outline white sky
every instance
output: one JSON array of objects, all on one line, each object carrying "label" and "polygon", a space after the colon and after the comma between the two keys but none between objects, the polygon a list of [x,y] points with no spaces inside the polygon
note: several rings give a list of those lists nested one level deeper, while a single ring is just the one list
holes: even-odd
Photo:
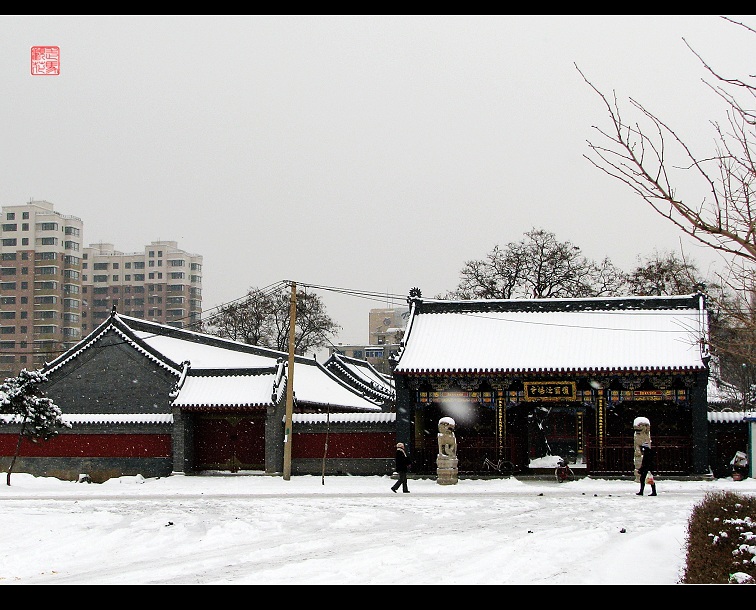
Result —
[{"label": "white sky", "polygon": [[461,480],[455,485],[439,485],[433,479],[409,480],[410,494],[392,494],[390,476],[325,477],[315,476],[270,477],[247,474],[160,478],[123,477],[98,484],[67,482],[17,473],[0,485],[0,519],[3,523],[0,584],[432,584],[614,584],[675,585],[684,570],[686,529],[691,510],[710,492],[756,493],[756,480],[676,481],[657,479],[658,497],[635,496],[638,486],[631,480],[578,479],[572,482],[504,480]]},{"label": "white sky", "polygon": [[[519,240],[531,227],[543,228],[579,246],[592,259],[609,258],[628,271],[638,256],[680,247],[681,234],[622,184],[604,175],[585,159],[593,125],[609,126],[600,99],[584,83],[574,64],[602,91],[636,99],[668,121],[704,153],[712,151],[708,120],[723,118],[721,102],[700,82],[705,73],[683,37],[713,65],[729,76],[752,74],[753,36],[713,15],[551,16],[2,16],[0,20],[0,134],[0,205],[19,205],[33,198],[53,202],[57,211],[84,219],[84,244],[106,241],[123,251],[139,251],[152,240],[169,239],[204,258],[204,309],[239,298],[252,286],[263,287],[280,280],[400,295],[417,286],[429,297],[455,287],[465,260],[482,258],[495,246]],[[388,303],[319,291],[332,317],[344,327],[338,343],[368,342],[368,310]],[[31,76],[30,47],[53,44],[61,48],[61,76]],[[705,270],[716,258],[684,238],[685,251]],[[730,16],[755,27],[755,16]]]}]

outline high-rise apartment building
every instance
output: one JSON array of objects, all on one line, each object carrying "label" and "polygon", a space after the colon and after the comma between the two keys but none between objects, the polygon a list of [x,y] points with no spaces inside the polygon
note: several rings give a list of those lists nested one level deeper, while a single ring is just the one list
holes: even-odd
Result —
[{"label": "high-rise apartment building", "polygon": [[112,244],[92,244],[87,248],[83,248],[83,222],[80,218],[56,212],[52,203],[45,201],[31,201],[23,205],[3,206],[0,227],[0,379],[17,374],[22,368],[36,369],[73,345],[108,317],[113,307],[120,313],[179,327],[187,327],[200,321],[202,294],[202,257],[179,249],[175,241],[156,241],[145,247],[143,252],[125,253],[116,251]]},{"label": "high-rise apartment building", "polygon": [[82,219],[54,211],[53,204],[46,201],[31,201],[25,205],[3,206],[0,228],[0,375],[8,376],[16,374],[23,368],[35,369],[81,339],[81,251],[83,226]]},{"label": "high-rise apartment building", "polygon": [[113,307],[120,313],[181,328],[187,328],[200,322],[202,307],[202,256],[180,250],[176,241],[154,241],[141,252],[125,253],[115,250],[113,244],[105,243],[92,244],[84,249],[82,264],[82,290],[83,316],[82,331],[86,334],[108,317]]}]

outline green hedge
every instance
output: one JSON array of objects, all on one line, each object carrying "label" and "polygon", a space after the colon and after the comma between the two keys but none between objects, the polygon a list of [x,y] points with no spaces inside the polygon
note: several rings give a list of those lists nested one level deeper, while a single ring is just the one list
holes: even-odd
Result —
[{"label": "green hedge", "polygon": [[701,502],[695,506],[689,519],[686,540],[687,553],[684,574],[680,582],[684,584],[716,584],[739,583],[756,584],[756,496],[743,495],[730,492],[707,493]]}]

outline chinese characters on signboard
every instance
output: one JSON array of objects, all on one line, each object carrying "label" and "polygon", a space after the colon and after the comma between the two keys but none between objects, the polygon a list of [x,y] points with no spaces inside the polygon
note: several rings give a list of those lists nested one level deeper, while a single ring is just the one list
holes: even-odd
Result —
[{"label": "chinese characters on signboard", "polygon": [[576,383],[565,381],[563,382],[524,382],[525,400],[534,401],[572,401],[577,400]]}]

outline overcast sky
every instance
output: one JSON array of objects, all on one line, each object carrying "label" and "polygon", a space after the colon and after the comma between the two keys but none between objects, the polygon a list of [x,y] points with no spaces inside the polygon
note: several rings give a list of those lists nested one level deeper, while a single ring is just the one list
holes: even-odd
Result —
[{"label": "overcast sky", "polygon": [[[84,243],[109,242],[130,253],[157,239],[177,241],[180,248],[203,255],[203,309],[207,310],[280,280],[404,296],[416,285],[427,298],[455,287],[465,260],[482,258],[496,246],[519,240],[533,227],[546,229],[580,247],[590,259],[608,258],[626,271],[655,249],[685,251],[704,269],[717,260],[711,252],[693,244],[624,185],[602,174],[585,159],[594,124],[608,128],[608,117],[598,96],[584,82],[574,64],[602,91],[640,100],[707,153],[712,151],[709,121],[723,118],[721,101],[701,82],[706,72],[682,39],[729,77],[753,74],[753,35],[714,16],[1,16],[0,20],[0,205],[18,205],[34,199],[51,201],[58,211],[84,220]],[[334,320],[344,327],[336,342],[367,343],[369,309],[392,304],[318,290]],[[60,46],[61,75],[32,76],[29,49],[41,45]],[[756,28],[756,16],[729,16]]]}]

